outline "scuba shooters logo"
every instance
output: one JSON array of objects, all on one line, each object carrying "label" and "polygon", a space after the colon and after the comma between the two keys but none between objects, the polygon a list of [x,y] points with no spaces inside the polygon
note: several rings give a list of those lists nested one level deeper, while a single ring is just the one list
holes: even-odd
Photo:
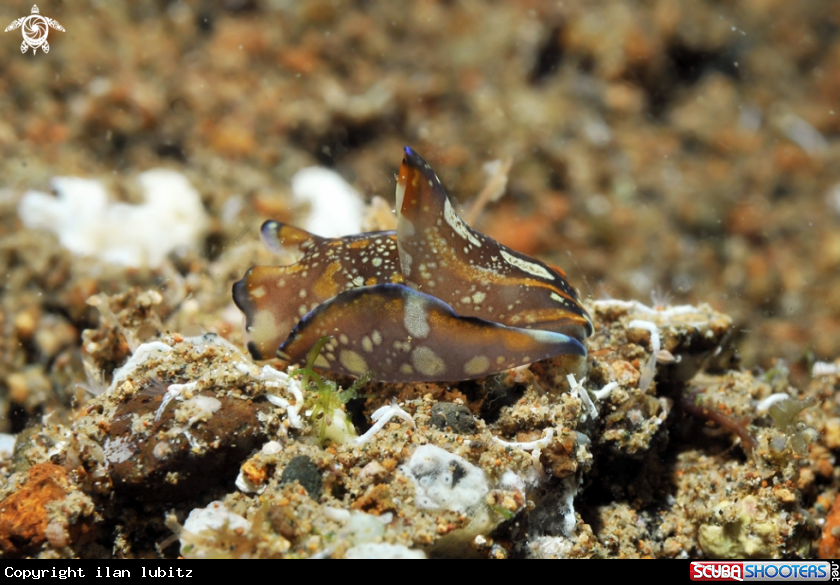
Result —
[{"label": "scuba shooters logo", "polygon": [[743,564],[739,562],[691,562],[691,581],[743,581]]},{"label": "scuba shooters logo", "polygon": [[22,28],[23,41],[20,48],[22,53],[26,53],[30,46],[33,50],[33,56],[40,47],[44,53],[48,53],[50,49],[47,39],[49,27],[65,33],[65,30],[56,20],[40,15],[37,5],[33,5],[30,15],[15,20],[6,28],[4,32],[8,32],[18,28]]},{"label": "scuba shooters logo", "polygon": [[780,582],[789,581],[819,581],[840,580],[840,567],[836,561],[798,561],[776,562],[744,561],[693,561],[690,565],[690,580],[695,581],[776,581]]}]

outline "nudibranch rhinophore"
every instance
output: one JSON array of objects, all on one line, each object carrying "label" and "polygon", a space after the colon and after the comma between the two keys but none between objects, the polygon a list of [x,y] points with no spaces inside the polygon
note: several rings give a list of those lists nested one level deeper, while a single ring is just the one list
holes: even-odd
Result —
[{"label": "nudibranch rhinophore", "polygon": [[249,350],[256,360],[277,356],[291,362],[302,362],[313,345],[323,336],[331,337],[314,364],[328,370],[358,376],[370,371],[374,380],[392,382],[455,381],[473,379],[562,354],[587,355],[582,340],[593,332],[592,322],[562,270],[515,251],[470,228],[455,211],[437,175],[419,155],[406,146],[396,188],[397,229],[329,239],[269,219],[260,230],[267,247],[296,246],[303,257],[291,266],[254,266],[233,287],[233,300],[245,315]]}]

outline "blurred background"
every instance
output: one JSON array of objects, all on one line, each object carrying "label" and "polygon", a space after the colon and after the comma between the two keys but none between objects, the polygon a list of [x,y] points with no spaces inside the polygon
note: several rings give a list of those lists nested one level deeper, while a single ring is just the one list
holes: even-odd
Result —
[{"label": "blurred background", "polygon": [[[49,52],[20,52],[21,29],[0,34],[0,266],[3,340],[0,355],[0,387],[11,397],[2,431],[7,432],[53,388],[78,378],[79,333],[98,318],[85,301],[98,292],[116,293],[133,286],[183,289],[167,328],[179,332],[184,320],[237,337],[239,322],[230,302],[230,284],[255,262],[259,224],[268,217],[294,222],[307,212],[290,198],[290,179],[299,169],[317,164],[337,171],[368,200],[379,194],[391,203],[403,144],[412,146],[432,164],[453,198],[466,208],[486,182],[485,162],[511,159],[506,195],[486,209],[474,227],[512,247],[563,267],[585,298],[638,299],[648,304],[705,302],[735,318],[738,333],[732,342],[745,366],[769,369],[785,363],[803,378],[815,359],[833,360],[840,349],[840,3],[822,0],[675,1],[444,1],[329,0],[47,1],[38,5],[42,15],[58,20],[66,32],[49,30]],[[172,253],[173,271],[107,266],[71,255],[51,233],[24,229],[17,209],[26,190],[50,191],[53,176],[73,176],[102,180],[114,199],[137,204],[134,179],[141,172],[163,166],[183,173],[198,192],[210,221],[198,250]],[[31,13],[32,2],[7,1],[0,8],[3,25]]]}]

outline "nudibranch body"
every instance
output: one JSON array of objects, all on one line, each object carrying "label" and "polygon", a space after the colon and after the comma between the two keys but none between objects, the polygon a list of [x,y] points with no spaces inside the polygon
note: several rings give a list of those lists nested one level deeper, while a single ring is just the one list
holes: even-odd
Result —
[{"label": "nudibranch body", "polygon": [[420,156],[407,147],[398,177],[397,196],[398,228],[396,232],[374,232],[330,240],[271,220],[262,225],[263,239],[270,248],[295,245],[304,256],[293,266],[253,267],[233,288],[234,300],[245,316],[251,354],[259,360],[275,355],[293,362],[301,362],[320,336],[332,336],[316,362],[316,367],[359,376],[370,370],[376,380],[394,382],[455,381],[476,378],[561,354],[586,355],[581,340],[592,333],[592,323],[562,271],[510,249],[467,226],[457,215],[437,176]]}]

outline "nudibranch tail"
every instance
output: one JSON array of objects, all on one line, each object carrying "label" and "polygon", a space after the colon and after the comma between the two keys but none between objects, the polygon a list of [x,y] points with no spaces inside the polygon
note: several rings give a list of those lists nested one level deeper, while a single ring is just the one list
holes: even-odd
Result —
[{"label": "nudibranch tail", "polygon": [[275,253],[279,253],[283,247],[290,246],[296,247],[299,251],[304,252],[324,241],[326,239],[301,229],[273,220],[267,220],[261,227],[261,238],[266,248]]},{"label": "nudibranch tail", "polygon": [[322,304],[301,320],[278,350],[278,356],[293,362],[302,362],[310,348],[323,336],[333,336],[314,364],[320,368],[357,376],[372,370],[374,379],[389,382],[453,381],[478,378],[560,354],[586,355],[585,347],[576,339],[556,332],[515,328],[478,318],[460,316],[444,301],[401,285],[382,284],[345,291]]},{"label": "nudibranch tail", "polygon": [[[269,359],[273,357],[279,344],[288,337],[289,333],[302,316],[299,312],[298,303],[292,303],[292,298],[278,299],[276,294],[271,294],[278,288],[284,288],[289,275],[285,267],[256,266],[248,270],[243,278],[233,285],[233,300],[245,316],[248,350],[255,359]],[[303,304],[304,314],[309,310],[307,305]]]},{"label": "nudibranch tail", "polygon": [[408,285],[442,300],[452,306],[458,314],[477,317],[514,327],[554,331],[582,339],[592,334],[592,320],[580,303],[576,292],[563,273],[540,261],[515,251],[469,227],[456,213],[438,177],[431,168],[417,153],[407,147],[398,176],[397,197],[398,220],[397,240],[403,275]]}]

